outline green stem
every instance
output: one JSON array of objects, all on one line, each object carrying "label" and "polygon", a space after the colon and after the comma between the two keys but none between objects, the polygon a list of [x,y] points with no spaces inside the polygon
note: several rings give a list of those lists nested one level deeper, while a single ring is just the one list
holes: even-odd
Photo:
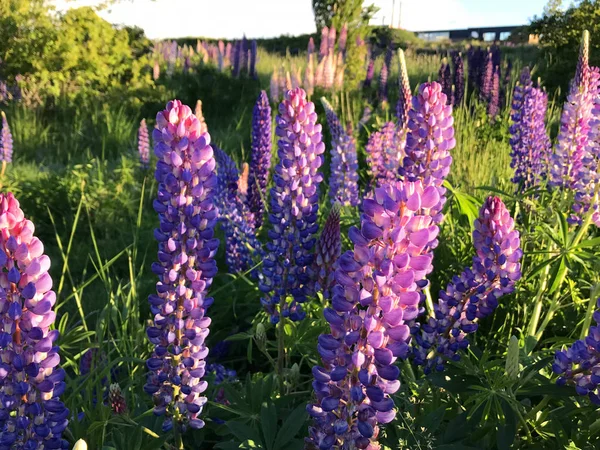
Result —
[{"label": "green stem", "polygon": [[548,264],[545,269],[542,278],[538,291],[536,295],[534,303],[534,307],[531,320],[529,324],[528,333],[529,336],[535,336],[536,334],[542,310],[543,302],[543,295],[546,289],[550,267],[550,264]]},{"label": "green stem", "polygon": [[596,303],[598,295],[600,289],[600,285],[596,285],[591,289],[590,296],[588,306],[582,327],[580,338],[582,341],[587,336],[591,323],[594,312],[596,308]]},{"label": "green stem", "polygon": [[[284,395],[284,378],[285,346],[285,332],[284,328],[285,318],[282,313],[280,315],[280,321],[278,325],[278,346],[277,369],[277,373],[279,381],[280,391],[280,395]],[[283,311],[283,304],[281,304],[280,311]],[[283,298],[282,303],[286,300]]]},{"label": "green stem", "polygon": [[178,424],[175,424],[174,429],[173,427],[174,433],[175,448],[178,450],[184,450],[183,437],[181,432],[180,431]]}]

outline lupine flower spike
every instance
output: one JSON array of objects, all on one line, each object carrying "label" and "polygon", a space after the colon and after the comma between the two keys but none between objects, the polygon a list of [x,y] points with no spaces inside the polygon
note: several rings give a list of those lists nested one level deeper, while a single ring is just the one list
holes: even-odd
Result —
[{"label": "lupine flower spike", "polygon": [[239,171],[234,161],[222,150],[212,144],[217,167],[218,191],[215,197],[215,203],[219,209],[219,220],[225,235],[226,253],[226,262],[230,273],[238,273],[248,271],[254,264],[254,260],[262,257],[262,247],[256,238],[254,226],[254,216],[250,213],[246,204],[243,200],[239,187]]},{"label": "lupine flower spike", "polygon": [[465,90],[465,86],[464,65],[462,55],[460,52],[455,52],[452,58],[454,69],[453,79],[454,91],[454,99],[453,104],[454,106],[462,104],[464,96]]},{"label": "lupine flower spike", "polygon": [[26,218],[13,194],[0,193],[0,263],[3,269],[0,275],[0,296],[2,300],[3,325],[0,337],[0,449],[53,449],[68,448],[67,442],[61,438],[67,426],[69,411],[58,397],[65,391],[64,371],[58,367],[60,360],[57,343],[58,331],[49,329],[56,317],[53,307],[57,297],[52,290],[52,280],[49,275],[50,259],[44,253],[44,245],[34,234],[34,224]]},{"label": "lupine flower spike", "polygon": [[403,50],[399,48],[398,52],[399,62],[399,98],[396,107],[396,116],[400,127],[405,127],[408,121],[408,114],[411,108],[412,100],[412,93],[408,76],[405,58]]},{"label": "lupine flower spike", "polygon": [[248,203],[250,211],[254,214],[254,225],[257,230],[262,226],[265,210],[264,199],[267,187],[271,162],[272,138],[271,109],[269,104],[269,100],[265,91],[261,91],[253,109],[252,124],[252,133],[251,154],[250,171],[248,183]]},{"label": "lupine flower spike", "polygon": [[374,186],[378,186],[385,181],[396,181],[399,177],[398,171],[405,155],[405,134],[400,131],[393,122],[388,122],[383,126],[381,130],[373,133],[370,136],[365,149],[367,154],[367,162],[369,170]]},{"label": "lupine flower spike", "polygon": [[408,131],[405,150],[406,156],[400,170],[400,174],[410,181],[422,180],[425,186],[435,185],[438,189],[440,204],[433,208],[435,222],[440,223],[443,217],[442,212],[445,201],[445,189],[442,185],[449,171],[453,159],[449,152],[456,146],[453,123],[452,106],[447,104],[446,95],[442,93],[440,85],[435,82],[420,84],[418,94],[413,97],[412,108],[409,114]]},{"label": "lupine flower spike", "polygon": [[[281,315],[295,321],[303,319],[305,314],[300,306],[312,292],[312,265],[314,257],[313,249],[318,228],[317,220],[319,187],[322,177],[319,169],[322,164],[322,155],[325,147],[322,142],[321,127],[317,122],[314,104],[306,100],[306,93],[300,88],[286,91],[284,100],[279,106],[279,113],[276,119],[278,142],[278,163],[275,168],[274,181],[270,196],[271,212],[269,219],[272,227],[269,231],[271,241],[267,245],[268,254],[263,261],[263,271],[259,286],[263,294],[261,301],[265,309],[270,314],[272,323],[278,323]],[[292,297],[291,304],[287,300],[288,295]]]},{"label": "lupine flower spike", "polygon": [[340,219],[340,204],[335,202],[328,216],[320,237],[316,244],[315,253],[316,257],[314,262],[315,266],[316,278],[315,292],[321,292],[324,299],[329,299],[331,291],[335,281],[334,274],[337,267],[337,262],[341,252]]},{"label": "lupine flower spike", "polygon": [[348,234],[355,248],[343,254],[338,263],[332,295],[332,306],[324,311],[331,333],[321,335],[318,340],[318,349],[324,365],[313,367],[316,402],[306,408],[313,419],[305,449],[378,449],[379,425],[391,422],[396,413],[392,396],[399,388],[399,369],[395,362],[408,356],[410,331],[406,323],[416,318],[422,295],[417,291],[432,268],[432,256],[426,250],[437,237],[438,228],[432,220],[431,209],[439,203],[439,195],[435,185],[424,188],[421,182],[406,182],[398,181],[375,189],[374,198],[364,200],[360,229],[353,227]]},{"label": "lupine flower spike", "polygon": [[358,205],[358,165],[356,148],[356,144],[352,136],[348,135],[344,130],[334,110],[327,100],[323,97],[321,100],[326,113],[326,116],[332,139],[331,146],[331,171],[329,191],[331,203],[339,202],[344,206],[354,206]]},{"label": "lupine flower spike", "polygon": [[2,120],[2,127],[0,131],[0,159],[2,162],[2,167],[0,173],[0,178],[4,175],[7,164],[12,162],[13,144],[13,140],[12,136],[5,113],[2,110],[1,114]]},{"label": "lupine flower spike", "polygon": [[213,299],[207,296],[207,291],[218,270],[214,259],[219,243],[213,236],[218,212],[214,205],[214,197],[217,184],[213,154],[208,133],[200,134],[201,124],[188,106],[175,99],[168,103],[164,111],[158,113],[153,137],[157,159],[156,176],[159,186],[154,207],[159,216],[160,225],[154,234],[159,243],[158,262],[152,264],[152,270],[159,278],[156,287],[157,293],[148,297],[154,322],[146,332],[155,349],[146,364],[150,370],[144,390],[153,396],[155,414],[165,416],[163,431],[169,431],[176,420],[183,427],[200,428],[205,425],[199,416],[207,400],[202,394],[208,385],[203,380],[208,349],[204,343],[209,331],[210,319],[206,315],[207,308],[213,303]]},{"label": "lupine flower spike", "polygon": [[[596,325],[591,326],[585,339],[576,341],[573,345],[564,350],[556,352],[554,363],[552,366],[554,373],[560,375],[557,381],[557,385],[567,385],[574,386],[578,395],[587,396],[594,405],[600,405],[600,310],[598,310],[592,315]],[[597,307],[600,308],[600,298],[597,301]]]},{"label": "lupine flower spike", "polygon": [[205,118],[203,114],[203,105],[201,100],[197,100],[197,102],[195,108],[195,115],[198,120],[200,123],[200,133],[203,134],[208,132],[208,130]]},{"label": "lupine flower spike", "polygon": [[145,170],[149,167],[150,155],[150,146],[149,139],[148,130],[145,119],[141,119],[140,126],[138,132],[138,149],[139,157],[141,168]]},{"label": "lupine flower spike", "polygon": [[512,180],[517,186],[517,190],[527,190],[538,184],[545,175],[545,162],[549,159],[550,141],[545,126],[545,120],[547,105],[547,94],[541,90],[533,87],[530,75],[529,68],[525,67],[522,72],[520,80],[515,86],[514,90],[511,117],[513,123],[510,128],[511,140],[510,138],[512,160],[511,167],[516,171]]},{"label": "lupine flower spike", "polygon": [[514,221],[502,201],[496,197],[489,197],[482,207],[474,225],[473,240],[476,252],[471,267],[462,272],[460,276],[455,276],[445,291],[441,291],[438,302],[434,306],[434,315],[421,325],[416,325],[412,331],[415,337],[414,357],[417,364],[423,365],[426,373],[443,370],[447,360],[456,361],[460,359],[459,351],[468,348],[467,335],[476,331],[478,327],[478,321],[490,315],[498,305],[498,300],[501,296],[513,293],[515,282],[521,278],[520,261],[522,254],[520,246],[519,232],[514,229]]},{"label": "lupine flower spike", "polygon": [[445,57],[444,58],[438,72],[438,83],[441,85],[442,91],[447,97],[447,102],[451,105],[452,81],[452,77],[450,65]]}]

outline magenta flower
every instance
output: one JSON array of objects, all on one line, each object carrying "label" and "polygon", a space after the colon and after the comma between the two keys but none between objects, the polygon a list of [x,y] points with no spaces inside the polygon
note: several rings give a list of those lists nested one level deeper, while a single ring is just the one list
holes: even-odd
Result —
[{"label": "magenta flower", "polygon": [[11,449],[50,449],[67,448],[69,444],[61,437],[68,424],[69,411],[59,399],[65,389],[64,371],[58,367],[60,360],[57,343],[58,331],[49,329],[56,317],[53,307],[57,297],[52,290],[52,280],[48,272],[51,260],[45,255],[43,243],[34,235],[34,224],[25,218],[24,214],[12,193],[0,193],[0,263],[3,269],[0,274],[0,302],[2,313],[2,328],[0,335],[0,448]]},{"label": "magenta flower", "polygon": [[12,162],[13,144],[13,139],[5,113],[2,110],[1,114],[2,120],[2,126],[0,132],[0,160],[5,164]]},{"label": "magenta flower", "polygon": [[[267,245],[267,255],[263,262],[263,271],[259,286],[264,295],[261,299],[262,304],[271,317],[273,323],[279,322],[281,315],[295,321],[304,318],[305,314],[301,305],[312,292],[312,276],[311,272],[314,256],[313,249],[318,228],[317,220],[319,187],[323,177],[319,171],[322,164],[322,155],[325,147],[322,142],[321,127],[317,122],[314,103],[307,101],[305,90],[298,88],[286,92],[284,100],[279,106],[279,113],[276,119],[277,127],[279,161],[275,168],[270,198],[271,213],[269,219],[271,226],[268,235],[271,241]],[[290,304],[286,299],[289,295],[294,299]]]},{"label": "magenta flower", "polygon": [[340,204],[335,202],[328,216],[320,237],[316,244],[315,251],[315,258],[314,262],[316,277],[315,292],[322,292],[324,298],[329,300],[331,290],[335,282],[334,273],[337,267],[337,262],[341,252],[340,219]]},{"label": "magenta flower", "polygon": [[206,316],[206,310],[214,301],[206,294],[217,271],[215,256],[219,242],[214,236],[214,228],[217,221],[218,212],[214,205],[215,189],[218,181],[215,172],[215,163],[208,133],[200,134],[201,125],[188,106],[175,99],[168,103],[164,111],[158,113],[153,137],[157,159],[156,176],[159,185],[154,207],[159,216],[159,225],[154,234],[159,244],[158,262],[153,263],[152,269],[159,279],[156,286],[157,293],[148,297],[154,322],[146,331],[154,349],[146,364],[150,370],[144,390],[153,396],[155,414],[166,416],[162,430],[171,430],[174,420],[183,427],[201,428],[205,424],[199,417],[207,398],[202,395],[208,384],[203,380],[208,349],[204,342],[209,332],[210,318]]},{"label": "magenta flower", "polygon": [[521,278],[520,263],[522,253],[518,231],[514,229],[514,222],[502,201],[496,197],[489,197],[482,207],[474,225],[473,239],[476,252],[471,267],[462,272],[461,276],[455,276],[445,291],[441,291],[438,302],[434,306],[434,316],[412,330],[415,337],[414,357],[417,364],[424,365],[426,374],[433,369],[442,371],[446,360],[460,360],[459,350],[468,348],[467,335],[477,330],[479,320],[490,315],[497,306],[499,297],[513,292],[515,283]]},{"label": "magenta flower", "polygon": [[399,130],[393,122],[387,122],[380,131],[372,133],[368,141],[365,149],[367,154],[367,163],[372,180],[375,186],[387,181],[389,182],[399,179],[399,174],[400,166],[405,156],[406,134],[403,130]]},{"label": "magenta flower", "polygon": [[406,142],[404,163],[400,169],[400,174],[410,181],[421,180],[425,186],[436,186],[439,193],[440,204],[433,208],[434,220],[438,224],[443,218],[441,213],[445,202],[445,189],[442,185],[449,172],[452,159],[450,152],[456,145],[453,123],[452,106],[447,104],[446,95],[441,92],[441,86],[435,82],[421,84],[418,93],[413,99],[412,108],[409,114],[408,131]]},{"label": "magenta flower", "polygon": [[419,289],[432,269],[432,256],[427,249],[437,237],[439,227],[432,221],[431,211],[439,202],[439,195],[435,185],[424,188],[421,182],[404,182],[398,181],[375,189],[374,198],[364,200],[360,229],[352,228],[348,234],[355,248],[345,253],[339,260],[335,275],[336,283],[333,289],[331,307],[324,311],[331,333],[320,335],[318,349],[324,365],[313,368],[316,403],[308,406],[307,410],[314,420],[304,448],[324,450],[332,448],[376,449],[380,424],[392,421],[395,416],[394,403],[391,397],[399,388],[399,370],[395,362],[408,356],[410,333],[407,323],[417,317],[422,296]]}]

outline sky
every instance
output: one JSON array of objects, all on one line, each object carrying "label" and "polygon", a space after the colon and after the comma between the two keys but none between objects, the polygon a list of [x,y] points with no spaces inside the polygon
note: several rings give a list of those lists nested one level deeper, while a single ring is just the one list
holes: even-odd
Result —
[{"label": "sky", "polygon": [[[118,0],[115,4],[99,12],[100,16],[114,24],[135,25],[143,28],[150,39],[158,38],[196,36],[231,39],[240,38],[245,34],[248,38],[272,37],[284,34],[295,35],[315,32],[314,19],[310,0]],[[541,15],[546,0],[367,0],[365,4],[374,4],[381,9],[373,20],[373,24],[389,24],[393,19],[394,25],[413,31],[422,31],[480,26],[523,25],[536,15]],[[62,11],[73,7],[98,5],[99,0],[53,0],[57,10]]]}]

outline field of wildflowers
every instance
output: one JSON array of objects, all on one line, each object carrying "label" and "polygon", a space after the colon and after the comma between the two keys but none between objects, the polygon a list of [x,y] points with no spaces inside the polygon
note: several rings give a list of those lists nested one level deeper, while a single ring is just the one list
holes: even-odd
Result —
[{"label": "field of wildflowers", "polygon": [[377,46],[359,39],[350,44],[364,52],[362,81],[356,87],[347,81],[348,28],[345,24],[310,38],[306,50],[284,56],[262,49],[255,40],[199,41],[193,46],[172,41],[157,42],[139,60],[145,82],[120,103],[113,98],[55,96],[45,102],[33,101],[29,82],[1,81],[0,196],[0,449],[262,449],[267,450],[444,449],[594,449],[600,447],[600,255],[600,70],[590,64],[590,34],[584,31],[567,93],[545,90],[541,67],[518,48],[470,45],[430,52]]}]

